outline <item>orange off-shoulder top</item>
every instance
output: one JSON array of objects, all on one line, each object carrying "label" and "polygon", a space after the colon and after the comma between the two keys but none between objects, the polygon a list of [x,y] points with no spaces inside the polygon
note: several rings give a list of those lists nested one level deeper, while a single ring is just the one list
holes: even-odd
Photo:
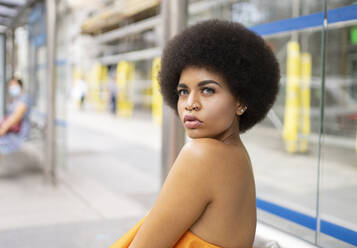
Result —
[{"label": "orange off-shoulder top", "polygon": [[[196,235],[189,231],[187,231],[174,246],[173,248],[223,248],[218,246],[217,246],[207,242],[196,236]],[[126,233],[109,248],[128,248],[135,237],[138,231],[142,225],[144,221],[145,217],[144,218],[140,220],[137,224]]]}]

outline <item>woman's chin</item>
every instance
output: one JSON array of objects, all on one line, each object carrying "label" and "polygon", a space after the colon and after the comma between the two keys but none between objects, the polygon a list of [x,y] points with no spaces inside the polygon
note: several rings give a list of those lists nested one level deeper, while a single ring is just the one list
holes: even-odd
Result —
[{"label": "woman's chin", "polygon": [[189,138],[193,139],[206,138],[210,137],[211,136],[207,134],[198,129],[186,129],[186,133]]},{"label": "woman's chin", "polygon": [[186,129],[186,133],[189,138],[194,139],[200,138],[201,136],[196,130],[192,129],[187,129],[186,127],[185,131]]}]

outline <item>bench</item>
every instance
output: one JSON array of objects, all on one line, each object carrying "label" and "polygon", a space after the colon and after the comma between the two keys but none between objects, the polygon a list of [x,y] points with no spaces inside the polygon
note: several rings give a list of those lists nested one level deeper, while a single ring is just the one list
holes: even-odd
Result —
[{"label": "bench", "polygon": [[45,126],[43,122],[36,120],[31,120],[31,129],[29,134],[27,138],[23,142],[20,146],[18,150],[10,154],[0,154],[0,165],[11,166],[14,164],[18,164],[29,163],[33,165],[43,165],[43,153],[44,155],[43,148],[44,150],[43,142],[45,138]]}]

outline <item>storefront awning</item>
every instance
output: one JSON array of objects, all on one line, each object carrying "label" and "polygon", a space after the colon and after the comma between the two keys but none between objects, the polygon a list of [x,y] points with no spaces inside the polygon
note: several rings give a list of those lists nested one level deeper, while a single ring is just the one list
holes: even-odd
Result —
[{"label": "storefront awning", "polygon": [[91,16],[82,23],[81,30],[82,34],[96,35],[110,31],[121,26],[126,25],[132,22],[136,22],[153,16],[157,15],[158,9],[162,0],[124,0],[115,2],[112,6],[103,9]]}]

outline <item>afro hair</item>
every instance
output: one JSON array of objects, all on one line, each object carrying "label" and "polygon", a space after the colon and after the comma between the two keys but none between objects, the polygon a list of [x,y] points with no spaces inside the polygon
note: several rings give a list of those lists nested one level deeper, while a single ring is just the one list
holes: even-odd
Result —
[{"label": "afro hair", "polygon": [[186,67],[193,66],[208,69],[221,75],[226,81],[232,93],[240,102],[248,107],[244,114],[239,117],[239,126],[240,132],[244,132],[260,121],[263,120],[275,101],[279,88],[280,73],[279,69],[279,65],[272,51],[261,37],[249,30],[239,23],[219,20],[208,20],[189,27],[181,33],[172,38],[167,44],[163,51],[161,70],[159,76],[160,86],[165,102],[171,107],[177,111],[178,94],[176,89],[180,78],[181,73]]}]

